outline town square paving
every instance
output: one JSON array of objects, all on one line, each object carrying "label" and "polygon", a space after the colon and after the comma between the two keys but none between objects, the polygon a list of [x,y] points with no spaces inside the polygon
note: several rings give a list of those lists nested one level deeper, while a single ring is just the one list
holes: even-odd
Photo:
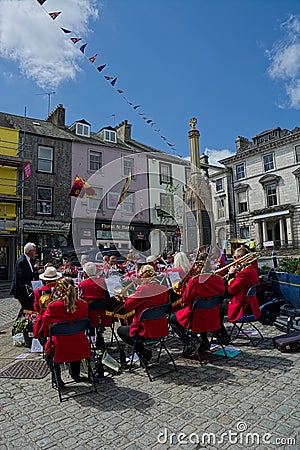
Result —
[{"label": "town square paving", "polygon": [[[175,353],[178,370],[150,382],[142,368],[130,373],[126,370],[120,375],[110,376],[97,382],[98,392],[73,398],[60,404],[56,390],[52,389],[50,374],[42,379],[27,379],[1,378],[0,397],[0,450],[13,449],[24,450],[32,449],[71,450],[98,449],[108,450],[117,449],[135,450],[144,449],[226,449],[243,450],[247,448],[256,449],[300,449],[299,423],[300,415],[299,403],[300,399],[299,376],[300,353],[284,354],[273,348],[272,337],[282,333],[270,326],[260,326],[266,339],[255,348],[241,340],[234,344],[243,351],[235,358],[220,359],[201,367],[197,361],[180,358],[180,344],[173,336],[168,343]],[[11,327],[18,311],[17,301],[8,295],[2,295],[0,302],[0,370],[15,360],[18,355],[30,352],[27,347],[16,347],[12,345]],[[30,354],[29,359],[42,359],[42,354]]]}]

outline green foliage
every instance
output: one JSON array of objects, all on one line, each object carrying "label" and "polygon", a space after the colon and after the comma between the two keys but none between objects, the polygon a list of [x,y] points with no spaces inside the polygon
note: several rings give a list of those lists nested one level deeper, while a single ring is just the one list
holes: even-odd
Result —
[{"label": "green foliage", "polygon": [[277,270],[283,272],[287,272],[287,273],[300,275],[300,258],[288,257],[281,259],[279,264]]},{"label": "green foliage", "polygon": [[23,317],[21,318],[16,320],[13,325],[12,331],[12,335],[18,334],[19,333],[23,333],[28,330],[29,326],[29,321],[28,317]]},{"label": "green foliage", "polygon": [[268,274],[269,270],[270,272],[271,267],[267,265],[264,265],[260,267],[260,271],[261,275],[265,275]]}]

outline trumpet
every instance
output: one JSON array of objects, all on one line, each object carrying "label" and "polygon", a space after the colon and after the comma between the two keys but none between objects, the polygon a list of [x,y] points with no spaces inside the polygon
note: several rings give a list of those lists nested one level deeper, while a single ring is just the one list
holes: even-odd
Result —
[{"label": "trumpet", "polygon": [[217,269],[214,273],[215,275],[219,275],[223,278],[227,275],[227,271],[230,267],[235,266],[238,272],[239,271],[250,265],[259,258],[262,254],[259,252],[254,252],[252,253],[248,253],[243,256],[236,261],[234,261],[221,268]]},{"label": "trumpet", "polygon": [[172,288],[175,293],[181,296],[183,293],[190,278],[197,276],[199,276],[202,272],[205,266],[208,255],[207,253],[203,253],[202,255],[201,253],[201,259],[195,261],[192,265],[191,269],[190,269],[182,280],[177,280],[173,283],[172,284]]}]

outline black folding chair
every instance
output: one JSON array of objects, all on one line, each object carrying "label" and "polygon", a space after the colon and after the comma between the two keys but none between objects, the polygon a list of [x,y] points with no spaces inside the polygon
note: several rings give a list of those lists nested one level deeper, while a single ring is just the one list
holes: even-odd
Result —
[{"label": "black folding chair", "polygon": [[[105,299],[96,299],[94,300],[89,302],[88,305],[88,314],[90,319],[91,311],[99,311],[99,313],[103,312],[106,316],[106,303]],[[114,344],[113,343],[113,342],[114,337],[119,347],[119,344],[117,336],[114,327],[115,322],[113,318],[113,321],[111,327],[111,334],[110,345]],[[95,345],[91,341],[91,345],[93,349],[94,351],[95,349]]]},{"label": "black folding chair", "polygon": [[166,325],[166,329],[164,333],[161,333],[161,335],[155,338],[150,338],[144,337],[139,335],[139,329],[134,338],[134,343],[129,370],[131,373],[133,369],[133,358],[136,351],[137,344],[151,345],[155,345],[159,344],[158,354],[157,358],[156,363],[159,363],[161,354],[163,348],[167,354],[172,362],[174,369],[169,370],[155,376],[151,376],[150,371],[149,363],[139,354],[140,361],[142,366],[145,370],[148,376],[150,381],[152,381],[160,376],[165,375],[170,372],[177,369],[175,362],[167,347],[165,343],[166,339],[168,336],[168,321],[171,313],[172,305],[169,303],[161,305],[147,308],[141,313],[140,319],[140,324],[146,321],[152,321],[154,322],[165,317],[167,321]]},{"label": "black folding chair", "polygon": [[[62,336],[73,336],[83,332],[88,333],[92,322],[88,319],[75,319],[77,320],[72,320],[55,323],[50,327],[50,341],[52,344],[52,338]],[[86,394],[97,391],[90,362],[90,358],[86,359],[87,363],[88,379],[92,384],[93,390],[86,391],[77,393],[63,397],[62,394],[60,385],[55,368],[55,349],[50,355],[50,366],[52,377],[52,387],[58,389],[58,393],[60,401],[61,402],[70,398]],[[76,361],[80,360],[82,355],[79,355],[76,359],[68,360],[64,362],[69,362]],[[75,381],[71,381],[64,384],[69,385]],[[87,339],[87,335],[83,335],[83,339]]]},{"label": "black folding chair", "polygon": [[[206,297],[200,298],[195,300],[192,307],[192,312],[190,321],[190,325],[187,331],[186,338],[183,349],[182,356],[184,356],[186,350],[189,345],[192,346],[199,360],[201,365],[203,365],[204,361],[199,355],[198,350],[200,335],[203,329],[195,327],[195,314],[201,314],[201,311],[204,317],[209,310],[215,309],[218,305],[218,308],[215,313],[219,316],[216,318],[220,320],[220,306],[223,300],[223,296],[215,296],[211,297]],[[214,332],[221,331],[221,321],[219,329],[204,330],[213,333],[210,342],[211,345],[215,336]],[[224,356],[226,358],[228,357],[225,348],[224,344],[220,343]]]},{"label": "black folding chair", "polygon": [[[255,325],[256,322],[260,322],[260,317],[254,319],[254,314],[246,314],[237,320],[233,322],[233,326],[230,332],[230,336],[231,340],[235,340],[237,338],[241,336],[247,337],[253,346],[257,346],[264,338],[261,332]],[[256,295],[257,289],[260,283],[258,283],[248,288],[246,295],[246,298]],[[258,338],[254,339],[255,337],[248,333],[243,329],[244,325],[250,327],[258,333]],[[232,333],[235,331],[235,334]]]}]

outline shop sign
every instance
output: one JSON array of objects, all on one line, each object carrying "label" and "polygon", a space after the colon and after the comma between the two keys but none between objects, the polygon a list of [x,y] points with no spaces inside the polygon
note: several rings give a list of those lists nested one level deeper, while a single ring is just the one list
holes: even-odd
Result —
[{"label": "shop sign", "polygon": [[99,229],[102,230],[121,231],[125,231],[129,232],[130,231],[134,231],[134,226],[128,224],[102,223],[101,222]]},{"label": "shop sign", "polygon": [[27,219],[29,220],[24,219],[26,220],[20,221],[20,227],[26,232],[38,231],[39,232],[47,232],[51,233],[52,232],[60,233],[65,234],[63,233],[68,233],[70,228],[70,224],[58,221],[51,221],[37,220],[33,219],[31,220]]}]

